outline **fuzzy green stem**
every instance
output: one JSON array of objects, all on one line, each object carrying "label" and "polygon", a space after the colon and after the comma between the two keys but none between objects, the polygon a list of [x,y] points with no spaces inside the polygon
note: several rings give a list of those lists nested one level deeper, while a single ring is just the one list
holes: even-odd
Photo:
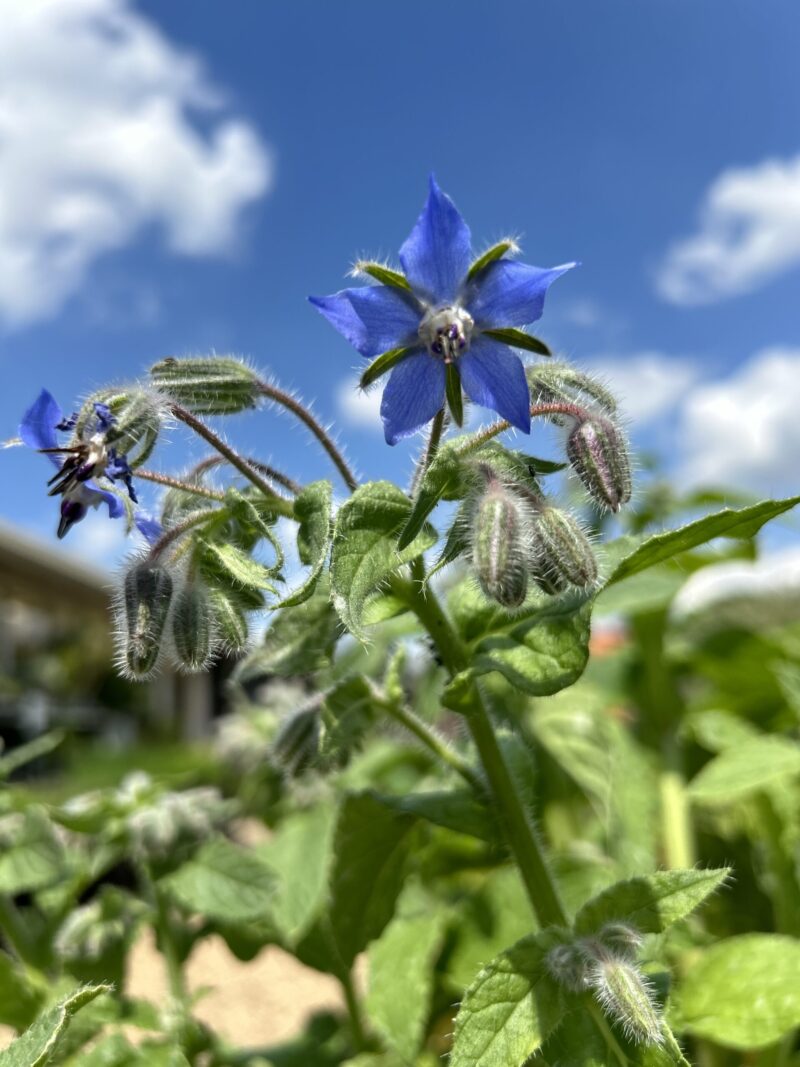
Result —
[{"label": "fuzzy green stem", "polygon": [[152,545],[149,555],[150,560],[154,560],[168,547],[187,532],[203,522],[217,518],[219,513],[214,509],[205,509],[191,514],[182,522],[166,530],[158,540]]},{"label": "fuzzy green stem", "polygon": [[[465,707],[465,717],[502,820],[510,848],[515,858],[534,912],[541,926],[568,924],[567,916],[546,863],[539,839],[496,738],[493,725],[479,686],[473,682],[469,689]],[[412,565],[412,581],[403,583],[402,590],[410,607],[431,636],[445,666],[453,676],[469,667],[469,656],[430,586],[423,592],[424,565],[419,558]]]},{"label": "fuzzy green stem", "polygon": [[348,488],[353,492],[357,487],[357,479],[333,440],[313,414],[290,393],[267,381],[259,380],[257,386],[262,395],[294,414],[314,434],[337,468]]},{"label": "fuzzy green stem", "polygon": [[368,1046],[361,1005],[352,977],[352,971],[347,970],[339,976],[344,995],[354,1043],[357,1052],[364,1051]]},{"label": "fuzzy green stem", "polygon": [[203,422],[190,412],[179,405],[172,403],[170,409],[172,414],[189,427],[209,444],[249,481],[261,491],[279,514],[289,517],[293,514],[293,504],[275,492],[273,488],[248,462]]},{"label": "fuzzy green stem", "polygon": [[224,500],[224,494],[220,492],[198,484],[189,483],[162,473],[148,470],[138,469],[135,472],[136,477],[158,484],[183,491],[187,493],[206,498],[220,501]]},{"label": "fuzzy green stem", "polygon": [[[532,418],[554,415],[566,415],[574,418],[581,419],[586,417],[586,410],[575,404],[569,403],[552,402],[533,404],[530,408],[530,414]],[[467,440],[458,453],[464,455],[481,447],[490,440],[512,427],[508,420],[499,420],[480,431]]]},{"label": "fuzzy green stem", "polygon": [[376,702],[378,706],[420,740],[425,746],[463,778],[471,788],[480,793],[485,793],[485,785],[469,764],[459,756],[435,730],[421,719],[409,708],[388,700],[378,698]]},{"label": "fuzzy green stem", "polygon": [[426,446],[417,463],[412,481],[410,493],[412,499],[416,496],[425,474],[437,454],[445,426],[445,410],[443,406],[434,418]]}]

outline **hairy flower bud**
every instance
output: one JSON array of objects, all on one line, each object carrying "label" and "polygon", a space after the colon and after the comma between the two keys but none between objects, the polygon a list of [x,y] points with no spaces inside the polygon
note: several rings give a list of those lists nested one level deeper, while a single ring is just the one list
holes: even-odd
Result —
[{"label": "hairy flower bud", "polygon": [[552,977],[561,985],[573,992],[584,992],[588,987],[589,964],[578,944],[562,944],[556,946],[547,954],[546,961],[547,967]]},{"label": "hairy flower bud", "polygon": [[254,371],[241,361],[232,357],[194,357],[177,359],[169,357],[150,367],[150,375],[157,386],[172,400],[196,414],[216,415],[234,413],[255,407],[259,397],[258,378]]},{"label": "hairy flower bud", "polygon": [[479,583],[486,596],[509,608],[517,607],[524,601],[527,591],[527,568],[522,527],[523,517],[521,503],[496,480],[492,480],[476,504],[472,534],[472,558]]},{"label": "hairy flower bud", "polygon": [[104,390],[92,395],[84,405],[76,420],[75,429],[78,436],[86,436],[97,422],[98,404],[108,415],[103,434],[104,442],[118,454],[125,456],[129,465],[134,468],[142,464],[152,450],[157,440],[165,414],[164,403],[155,390],[134,386],[123,390]]},{"label": "hairy flower bud", "polygon": [[287,717],[281,726],[273,742],[272,754],[275,761],[289,776],[296,777],[311,764],[319,753],[321,732],[319,707],[316,703],[314,706],[301,709]]},{"label": "hairy flower bud", "polygon": [[570,463],[593,500],[598,504],[616,513],[630,499],[632,486],[630,463],[626,441],[617,426],[609,419],[596,416],[590,416],[576,424],[569,435],[567,443],[567,455]]},{"label": "hairy flower bud", "polygon": [[570,514],[546,503],[535,509],[535,518],[530,530],[530,546],[537,583],[548,592],[560,592],[571,586],[582,588],[590,587],[597,580],[597,566],[591,544],[575,518]]},{"label": "hairy flower bud", "polygon": [[635,959],[638,952],[644,942],[644,938],[640,931],[628,924],[619,922],[605,924],[597,935],[597,939],[612,953],[627,959]]},{"label": "hairy flower bud", "polygon": [[240,653],[248,646],[249,632],[247,619],[244,613],[236,603],[227,595],[219,590],[212,590],[210,596],[216,637],[218,646],[227,653]]},{"label": "hairy flower bud", "polygon": [[[525,368],[532,399],[535,403],[550,403],[581,404],[589,401],[611,415],[616,414],[617,406],[615,398],[597,379],[565,363],[555,362],[531,364]],[[553,420],[560,424],[564,419],[560,416],[554,416]]]},{"label": "hairy flower bud", "polygon": [[600,945],[594,946],[595,952],[587,945],[588,952],[592,956],[588,972],[588,983],[596,999],[607,1016],[619,1025],[629,1039],[640,1044],[656,1045],[662,1042],[661,1020],[653,998],[653,992],[649,982],[634,963],[602,949]]},{"label": "hairy flower bud", "polygon": [[120,603],[122,619],[119,635],[122,643],[122,667],[134,679],[140,680],[149,677],[156,667],[162,651],[162,639],[172,598],[173,582],[171,575],[164,567],[143,562],[135,564],[125,575]]},{"label": "hairy flower bud", "polygon": [[205,586],[195,581],[189,581],[175,596],[171,625],[175,656],[180,667],[189,672],[200,672],[208,665],[213,650],[214,628],[214,614],[209,594]]}]

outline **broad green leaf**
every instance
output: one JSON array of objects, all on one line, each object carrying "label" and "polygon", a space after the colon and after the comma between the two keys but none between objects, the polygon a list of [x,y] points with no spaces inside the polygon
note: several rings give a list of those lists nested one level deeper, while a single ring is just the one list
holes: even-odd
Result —
[{"label": "broad green leaf", "polygon": [[230,543],[207,540],[203,542],[203,569],[212,580],[216,573],[220,573],[235,586],[262,591],[275,592],[275,587],[273,583],[274,571],[250,557],[247,553]]},{"label": "broad green leaf", "polygon": [[366,599],[403,564],[417,557],[435,542],[435,532],[426,525],[403,551],[398,551],[396,539],[398,533],[408,520],[412,503],[392,482],[370,482],[359,487],[340,509],[337,519],[331,558],[331,582],[333,603],[345,627],[357,637],[363,638],[363,613]]},{"label": "broad green leaf", "polygon": [[651,536],[617,564],[606,581],[606,585],[612,585],[655,565],[718,537],[745,538],[753,537],[765,523],[800,503],[800,495],[782,500],[773,501],[769,500],[741,509],[726,509],[698,520],[678,529]]},{"label": "broad green leaf", "polygon": [[494,629],[492,633],[478,642],[473,651],[473,671],[476,676],[497,670],[516,687],[534,696],[553,694],[573,684],[582,674],[588,659],[590,606],[585,604],[576,609],[570,602],[553,598],[551,602],[517,618],[510,616],[503,627]]},{"label": "broad green leaf", "polygon": [[779,934],[748,934],[723,940],[695,957],[685,976],[672,993],[669,1013],[674,1028],[715,1042],[727,1048],[750,1050],[763,1048],[776,1042],[800,1024],[800,940]]},{"label": "broad green leaf", "polygon": [[359,388],[365,390],[381,377],[388,372],[414,350],[407,347],[400,347],[388,351],[380,355],[371,362],[362,374],[359,383]]},{"label": "broad green leaf", "polygon": [[800,776],[800,745],[785,738],[777,736],[757,736],[743,744],[727,748],[703,767],[690,783],[688,789],[690,798],[697,803],[708,804],[726,803],[756,791],[764,789],[786,778]]},{"label": "broad green leaf", "polygon": [[723,883],[730,873],[730,868],[708,870],[698,869],[663,871],[636,877],[614,884],[589,901],[578,911],[575,921],[575,931],[580,935],[594,934],[607,922],[622,922],[630,924],[643,933],[659,933],[689,914]]},{"label": "broad green leaf", "polygon": [[430,901],[423,898],[416,909],[407,914],[405,908],[393,918],[380,937],[369,948],[369,983],[366,1006],[371,1023],[391,1048],[399,1053],[404,1062],[411,1063],[421,1046],[429,1013],[434,982],[433,966],[441,948],[446,917],[443,911],[434,907]]},{"label": "broad green leaf", "polygon": [[542,1058],[545,1063],[563,1065],[567,1067],[621,1067],[617,1049],[622,1049],[627,1067],[691,1067],[681,1053],[674,1039],[664,1026],[666,1041],[661,1045],[648,1047],[631,1043],[617,1030],[614,1035],[617,1048],[606,1041],[600,1029],[585,1007],[581,1007],[568,1015],[555,1033],[546,1043],[542,1050]]},{"label": "broad green leaf", "polygon": [[282,935],[291,943],[307,930],[320,908],[326,892],[328,870],[331,861],[335,811],[333,804],[326,803],[292,814],[280,824],[278,830],[267,843],[259,847],[258,853],[275,876],[270,906],[270,914]]},{"label": "broad green leaf", "polygon": [[496,843],[501,836],[490,811],[476,799],[474,792],[467,789],[409,793],[399,796],[390,795],[375,797],[393,811],[412,815],[456,832],[466,834],[491,843]]},{"label": "broad green leaf", "polygon": [[549,975],[546,960],[547,953],[561,940],[551,932],[543,932],[523,939],[497,957],[482,970],[466,992],[455,1022],[454,1042],[450,1062],[451,1067],[522,1067],[560,1022],[564,1011],[563,996],[560,989]]},{"label": "broad green leaf", "polygon": [[487,335],[510,346],[534,352],[543,356],[552,356],[552,352],[546,344],[537,338],[523,330],[515,328],[496,328],[482,331]]},{"label": "broad green leaf", "polygon": [[367,680],[361,675],[354,675],[344,679],[326,693],[322,706],[322,716],[325,729],[321,746],[322,759],[331,759],[336,763],[343,763],[362,742],[365,735],[375,721],[377,713],[373,691]]},{"label": "broad green leaf", "polygon": [[329,599],[326,589],[321,582],[315,594],[301,605],[282,609],[277,612],[265,634],[262,647],[256,649],[237,666],[234,677],[237,682],[245,686],[263,677],[274,675],[285,677],[310,674],[329,662],[336,642],[341,632],[341,627]]},{"label": "broad green leaf", "polygon": [[472,262],[467,273],[467,277],[470,281],[480,272],[493,262],[501,258],[509,252],[514,252],[518,250],[516,242],[509,238],[506,238],[494,244]]},{"label": "broad green leaf", "polygon": [[306,556],[310,565],[310,571],[299,588],[282,600],[279,607],[295,606],[304,603],[314,592],[326,561],[332,538],[332,487],[330,482],[325,480],[312,483],[304,488],[294,501],[294,516],[300,526],[298,537],[302,537]]},{"label": "broad green leaf", "polygon": [[0,853],[0,893],[11,895],[40,890],[59,881],[66,874],[66,856],[48,816],[42,808],[30,806],[21,814],[8,814],[0,823],[0,833],[4,833],[8,825],[8,834],[13,836],[12,843],[5,845]]},{"label": "broad green leaf", "polygon": [[79,988],[43,1014],[21,1035],[6,1049],[0,1052],[0,1067],[43,1067],[52,1062],[60,1039],[65,1033],[73,1016],[82,1008],[101,994],[111,992],[111,987],[107,985],[96,985]]},{"label": "broad green leaf", "polygon": [[0,952],[0,1023],[18,1030],[23,1030],[32,1022],[43,1001],[45,990],[34,985],[23,968],[5,952]]},{"label": "broad green leaf", "polygon": [[331,879],[330,924],[342,960],[347,967],[370,941],[379,936],[393,914],[396,900],[402,885],[406,860],[410,846],[410,832],[416,821],[412,816],[392,812],[370,793],[347,795],[341,809],[334,840],[334,867]]},{"label": "broad green leaf", "polygon": [[211,839],[175,871],[164,878],[159,883],[178,903],[191,912],[225,921],[244,921],[260,919],[268,914],[273,899],[274,881],[270,868],[251,851],[234,844],[221,836]]}]

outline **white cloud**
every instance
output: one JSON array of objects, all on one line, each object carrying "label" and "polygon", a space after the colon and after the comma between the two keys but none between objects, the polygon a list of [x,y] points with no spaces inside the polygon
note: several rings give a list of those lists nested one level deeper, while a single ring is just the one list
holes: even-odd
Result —
[{"label": "white cloud", "polygon": [[[162,229],[169,250],[186,255],[214,255],[231,249],[241,209],[266,191],[272,178],[269,157],[257,134],[247,122],[217,114],[223,105],[197,59],[169,42],[152,23],[132,10],[127,0],[0,0],[0,320],[14,326],[53,314],[79,288],[95,258],[132,241],[148,225]],[[202,115],[206,133],[194,123]]]},{"label": "white cloud", "polygon": [[382,424],[380,416],[382,389],[378,388],[366,393],[358,387],[358,378],[353,378],[340,382],[336,392],[336,403],[340,416],[348,425],[364,429],[372,429],[382,434]]},{"label": "white cloud", "polygon": [[700,214],[700,228],[694,235],[673,245],[668,251],[657,277],[657,287],[661,295],[670,302],[685,305],[710,303],[754,290],[775,276],[800,264],[800,155],[788,160],[768,160],[754,167],[726,170],[712,184],[706,193]]},{"label": "white cloud", "polygon": [[800,448],[800,348],[774,347],[759,351],[729,379],[697,386],[688,395],[683,408],[678,438],[683,457],[678,477],[685,484],[719,484],[753,489],[766,496],[797,487]]},{"label": "white cloud", "polygon": [[697,369],[689,360],[654,351],[643,351],[626,356],[611,356],[599,355],[592,360],[589,369],[599,375],[618,399],[622,413],[635,427],[665,416],[679,405],[699,376]]}]

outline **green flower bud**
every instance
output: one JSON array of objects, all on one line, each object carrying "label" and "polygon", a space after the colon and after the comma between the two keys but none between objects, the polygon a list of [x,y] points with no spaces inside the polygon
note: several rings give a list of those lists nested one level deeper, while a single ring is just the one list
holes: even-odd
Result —
[{"label": "green flower bud", "polygon": [[[591,401],[612,415],[617,411],[616,399],[597,379],[565,363],[555,362],[531,364],[526,367],[526,374],[532,399],[536,403],[562,403],[573,404]],[[553,421],[562,422],[561,417],[556,416]]]},{"label": "green flower bud", "polygon": [[591,416],[576,425],[569,435],[567,445],[567,457],[593,501],[615,513],[630,500],[632,487],[630,463],[626,441],[617,426],[609,419]]},{"label": "green flower bud", "polygon": [[546,503],[534,509],[534,520],[530,529],[530,547],[533,567],[537,583],[548,592],[560,592],[570,587],[587,588],[597,580],[597,566],[591,544],[575,518],[566,512]]},{"label": "green flower bud", "polygon": [[206,668],[212,655],[214,639],[214,614],[211,599],[205,586],[195,581],[189,581],[175,597],[171,624],[174,650],[178,665],[188,672],[199,672]]},{"label": "green flower bud", "polygon": [[626,923],[615,922],[604,925],[597,935],[597,939],[612,953],[627,959],[634,960],[645,939],[640,931]]},{"label": "green flower bud", "polygon": [[158,665],[162,650],[162,639],[171,603],[173,590],[173,579],[165,567],[140,561],[125,573],[118,611],[122,618],[118,629],[121,646],[121,664],[124,672],[137,681],[150,677]]},{"label": "green flower bud", "polygon": [[96,416],[95,403],[107,405],[114,419],[104,434],[105,444],[126,458],[132,469],[141,466],[151,453],[157,441],[166,413],[164,401],[155,390],[133,386],[122,390],[103,390],[92,395],[83,406],[76,422],[75,430],[77,437],[84,438],[91,433]]},{"label": "green flower bud", "polygon": [[660,1016],[654,1001],[652,987],[633,962],[602,950],[602,946],[596,945],[594,956],[591,960],[588,972],[588,984],[605,1014],[620,1027],[629,1039],[639,1044],[658,1045],[663,1040]]},{"label": "green flower bud", "polygon": [[311,707],[300,709],[285,719],[276,735],[272,748],[273,759],[289,776],[296,777],[312,764],[319,753],[321,735],[319,706],[315,704]]},{"label": "green flower bud", "polygon": [[560,944],[551,949],[546,958],[546,965],[553,979],[566,988],[573,992],[584,992],[588,987],[589,964],[579,944]]},{"label": "green flower bud", "polygon": [[528,578],[522,524],[522,504],[496,480],[492,479],[487,489],[478,500],[475,510],[472,533],[472,559],[480,586],[486,596],[509,608],[517,607],[525,600]]},{"label": "green flower bud", "polygon": [[157,386],[171,400],[198,415],[214,415],[236,413],[256,406],[260,395],[257,373],[234,357],[194,357],[177,359],[169,357],[150,367],[150,375]]},{"label": "green flower bud", "polygon": [[212,590],[210,596],[214,627],[218,646],[224,651],[233,654],[242,652],[247,648],[249,637],[249,631],[247,619],[241,608],[227,595],[219,590]]}]

